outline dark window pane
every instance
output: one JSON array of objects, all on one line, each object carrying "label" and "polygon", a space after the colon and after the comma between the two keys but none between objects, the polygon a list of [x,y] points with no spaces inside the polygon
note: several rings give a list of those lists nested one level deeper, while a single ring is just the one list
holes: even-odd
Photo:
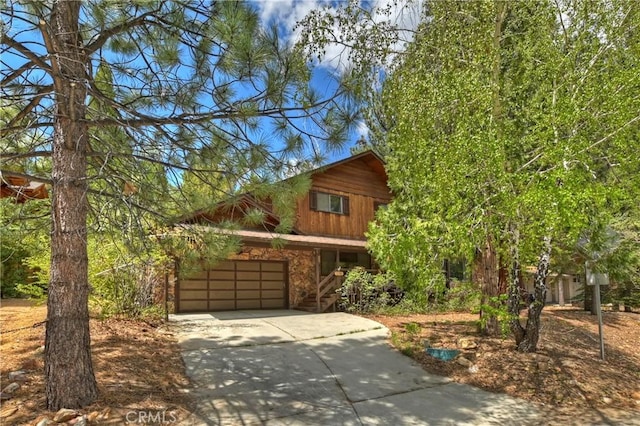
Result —
[{"label": "dark window pane", "polygon": [[336,267],[336,251],[321,250],[321,275],[326,276],[330,274]]},{"label": "dark window pane", "polygon": [[342,213],[342,197],[338,196],[331,196],[331,212],[338,213]]}]

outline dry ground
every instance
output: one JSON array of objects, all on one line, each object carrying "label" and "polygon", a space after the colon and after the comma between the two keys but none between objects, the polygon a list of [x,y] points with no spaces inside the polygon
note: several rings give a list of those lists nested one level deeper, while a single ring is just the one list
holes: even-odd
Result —
[{"label": "dry ground", "polygon": [[[184,368],[177,345],[170,335],[159,332],[155,324],[137,321],[111,319],[104,321],[91,319],[91,328],[93,363],[100,393],[99,400],[79,412],[86,414],[98,412],[103,415],[101,420],[90,424],[124,424],[127,413],[137,412],[129,417],[134,418],[139,411],[166,410],[180,418],[187,418],[189,411],[189,401],[182,389],[188,388],[189,383],[184,374]],[[3,389],[8,383],[8,372],[26,369],[28,379],[9,401],[3,401],[0,416],[0,425],[36,424],[44,415],[52,416],[45,408],[42,346],[44,342],[44,324],[32,326],[41,323],[46,317],[46,305],[34,305],[26,300],[0,300],[0,353],[1,357],[0,382]]]},{"label": "dry ground", "polygon": [[[476,325],[477,315],[452,313],[403,316],[369,316],[392,330],[391,344],[416,360],[429,372],[451,377],[455,381],[469,384],[494,392],[501,392],[538,403],[554,416],[548,424],[640,424],[640,313],[604,312],[605,361],[600,360],[597,318],[580,309],[548,307],[543,311],[541,337],[537,354],[524,354],[513,351],[515,344],[511,337],[483,337],[478,334]],[[459,339],[463,337],[477,342],[478,348],[462,351],[462,355],[471,361],[476,368],[465,367],[454,361],[441,361],[426,354],[424,348],[427,340],[432,347],[457,348]],[[603,413],[610,419],[622,414],[626,421],[608,423],[604,420]],[[635,415],[638,423],[627,421]]]},{"label": "dry ground", "polygon": [[[543,314],[541,338],[538,354],[515,353],[511,339],[480,337],[475,328],[476,315],[463,314],[434,314],[403,316],[372,316],[393,331],[391,343],[420,362],[427,371],[451,377],[455,381],[471,384],[494,392],[503,392],[538,403],[549,411],[548,424],[560,425],[577,424],[640,424],[640,411],[636,412],[638,423],[628,421],[640,407],[640,314],[615,312],[605,312],[606,362],[599,361],[597,318],[579,310],[561,310],[546,308]],[[153,324],[138,321],[116,320],[99,321],[92,319],[91,326],[94,367],[100,390],[99,400],[80,412],[106,414],[104,420],[90,424],[124,424],[125,415],[133,410],[167,410],[180,418],[188,418],[190,402],[184,390],[189,387],[178,347],[171,335],[164,333]],[[20,369],[27,370],[28,379],[10,400],[3,402],[0,412],[0,425],[35,424],[45,415],[52,416],[44,408],[42,346],[44,342],[44,324],[47,307],[20,300],[1,300],[0,305],[0,383],[6,387],[8,373]],[[426,355],[423,350],[425,338],[434,347],[455,348],[460,337],[474,338],[479,347],[462,352],[478,368],[475,373],[453,361],[443,362]]]}]

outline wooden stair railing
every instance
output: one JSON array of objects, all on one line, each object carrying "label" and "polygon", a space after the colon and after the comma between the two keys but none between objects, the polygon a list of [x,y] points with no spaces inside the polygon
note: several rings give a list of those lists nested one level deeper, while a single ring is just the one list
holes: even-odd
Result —
[{"label": "wooden stair railing", "polygon": [[307,295],[296,307],[296,309],[312,312],[325,312],[334,305],[340,297],[340,295],[334,291],[342,284],[343,277],[341,269],[336,269],[318,283],[315,295],[311,294]]},{"label": "wooden stair railing", "polygon": [[323,306],[322,301],[323,296],[329,292],[336,289],[341,285],[342,279],[342,274],[336,275],[339,269],[334,270],[318,284],[317,288],[316,301],[317,312],[323,312],[337,301],[337,297],[330,297],[329,302],[327,306]]}]

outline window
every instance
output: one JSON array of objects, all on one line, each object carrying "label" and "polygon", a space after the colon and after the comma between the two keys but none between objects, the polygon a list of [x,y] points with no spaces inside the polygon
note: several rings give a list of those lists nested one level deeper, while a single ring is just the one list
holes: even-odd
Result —
[{"label": "window", "polygon": [[379,209],[381,209],[386,210],[388,205],[387,203],[375,201],[374,204],[374,211],[376,211]]},{"label": "window", "polygon": [[311,210],[334,213],[348,215],[349,213],[349,201],[348,197],[321,192],[311,191],[310,194],[310,206]]},{"label": "window", "polygon": [[464,281],[468,276],[468,271],[466,271],[466,262],[460,259],[454,260],[445,259],[443,265],[443,271],[445,275],[446,282],[449,283],[453,280]]}]

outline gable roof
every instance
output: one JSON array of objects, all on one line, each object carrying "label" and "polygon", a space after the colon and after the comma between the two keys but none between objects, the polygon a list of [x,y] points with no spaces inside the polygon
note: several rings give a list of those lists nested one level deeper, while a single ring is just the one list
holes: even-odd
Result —
[{"label": "gable roof", "polygon": [[373,150],[367,150],[327,165],[321,166],[315,169],[302,173],[312,175],[319,173],[323,173],[329,170],[348,163],[361,159],[372,169],[384,177],[386,182],[387,177],[384,160]]},{"label": "gable roof", "polygon": [[[215,222],[215,217],[226,210],[237,211],[242,215],[252,208],[258,208],[265,213],[265,228],[269,231],[273,231],[280,222],[279,217],[270,206],[256,198],[252,193],[245,193],[220,202],[210,209],[202,209],[184,216],[177,220],[176,223],[192,223],[201,220],[208,222]],[[342,165],[358,160],[362,160],[373,170],[381,175],[386,183],[387,177],[384,160],[376,153],[372,150],[367,150],[362,152],[320,167],[301,173],[286,180],[305,175],[312,176],[316,174],[325,173]],[[295,228],[291,230],[293,234],[303,234]]]}]

